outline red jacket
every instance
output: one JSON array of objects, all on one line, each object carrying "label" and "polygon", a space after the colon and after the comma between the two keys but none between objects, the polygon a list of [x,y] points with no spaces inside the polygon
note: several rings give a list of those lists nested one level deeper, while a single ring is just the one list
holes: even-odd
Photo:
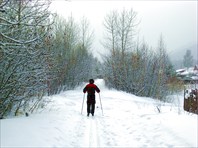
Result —
[{"label": "red jacket", "polygon": [[91,84],[87,84],[83,90],[84,93],[86,93],[87,91],[88,95],[94,95],[96,90],[97,94],[98,92],[99,94],[100,90],[95,84],[93,84],[89,83]]}]

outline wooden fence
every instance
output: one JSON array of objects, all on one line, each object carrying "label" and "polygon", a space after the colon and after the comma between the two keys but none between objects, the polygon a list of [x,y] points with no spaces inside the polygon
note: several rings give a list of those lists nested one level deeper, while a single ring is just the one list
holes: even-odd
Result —
[{"label": "wooden fence", "polygon": [[184,91],[184,106],[183,106],[185,111],[187,111],[193,113],[198,114],[198,89],[187,89],[185,90]]}]

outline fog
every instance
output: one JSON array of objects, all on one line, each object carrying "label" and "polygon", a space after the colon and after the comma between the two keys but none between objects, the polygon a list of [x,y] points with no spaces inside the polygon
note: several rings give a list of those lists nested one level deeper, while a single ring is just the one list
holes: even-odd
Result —
[{"label": "fog", "polygon": [[92,49],[97,57],[100,53],[104,54],[106,52],[101,43],[103,40],[103,35],[104,31],[103,24],[104,18],[106,14],[113,10],[132,9],[137,13],[137,18],[141,21],[137,30],[137,37],[141,41],[143,40],[150,46],[154,49],[157,47],[160,36],[162,33],[167,50],[170,55],[174,55],[180,52],[184,52],[184,49],[193,46],[197,47],[197,1],[131,1],[101,1],[88,1],[80,1],[72,0],[70,1],[58,0],[52,2],[51,9],[54,12],[56,12],[66,18],[71,15],[78,21],[84,16],[89,20],[91,26],[94,31],[94,38],[93,49]]}]

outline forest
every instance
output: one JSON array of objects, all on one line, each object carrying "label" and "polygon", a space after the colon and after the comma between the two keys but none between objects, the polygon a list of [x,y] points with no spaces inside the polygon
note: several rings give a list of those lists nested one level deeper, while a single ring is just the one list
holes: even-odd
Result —
[{"label": "forest", "polygon": [[106,51],[102,62],[95,58],[91,52],[94,36],[94,32],[90,27],[90,21],[84,17],[78,22],[71,16],[65,19],[49,11],[50,1],[46,0],[45,1],[35,0],[34,1],[24,0],[11,1],[7,0],[1,0],[0,3],[0,92],[0,118],[5,118],[6,116],[13,115],[17,116],[20,112],[27,113],[33,113],[37,108],[44,107],[48,102],[43,96],[56,94],[66,90],[72,89],[91,78],[95,79],[100,78],[104,79],[106,84],[109,88],[113,88],[134,94],[138,96],[142,96],[151,97],[163,101],[167,101],[166,96],[178,90],[181,86],[181,82],[175,78],[175,71],[166,51],[166,45],[161,34],[159,38],[157,49],[151,48],[148,44],[143,41],[136,40],[137,32],[136,28],[140,22],[137,17],[137,13],[133,9],[129,10],[124,9],[120,12],[116,10],[108,13],[104,19],[104,30],[105,32],[103,45]]}]

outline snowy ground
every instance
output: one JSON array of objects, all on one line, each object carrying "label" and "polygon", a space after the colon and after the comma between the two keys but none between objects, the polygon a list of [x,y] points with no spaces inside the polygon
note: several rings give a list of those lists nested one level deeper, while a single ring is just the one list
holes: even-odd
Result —
[{"label": "snowy ground", "polygon": [[87,117],[86,114],[86,101],[85,101],[82,115],[80,114],[82,105],[83,97],[82,89],[85,85],[81,86],[74,90],[63,92],[61,94],[55,95],[50,97],[53,102],[49,104],[46,110],[39,114],[34,114],[27,117],[19,117],[1,120],[0,121],[0,147],[79,147],[198,147],[197,138],[198,140],[198,129],[197,127],[198,119],[197,115],[181,111],[182,106],[178,107],[178,105],[162,104],[161,109],[161,113],[158,113],[156,106],[157,102],[149,98],[138,97],[124,92],[113,90],[108,90],[105,86],[103,80],[97,80],[96,83],[101,90],[100,96],[101,96],[103,110],[104,112],[104,117],[102,114],[99,97],[96,93],[96,109],[94,117]]}]

